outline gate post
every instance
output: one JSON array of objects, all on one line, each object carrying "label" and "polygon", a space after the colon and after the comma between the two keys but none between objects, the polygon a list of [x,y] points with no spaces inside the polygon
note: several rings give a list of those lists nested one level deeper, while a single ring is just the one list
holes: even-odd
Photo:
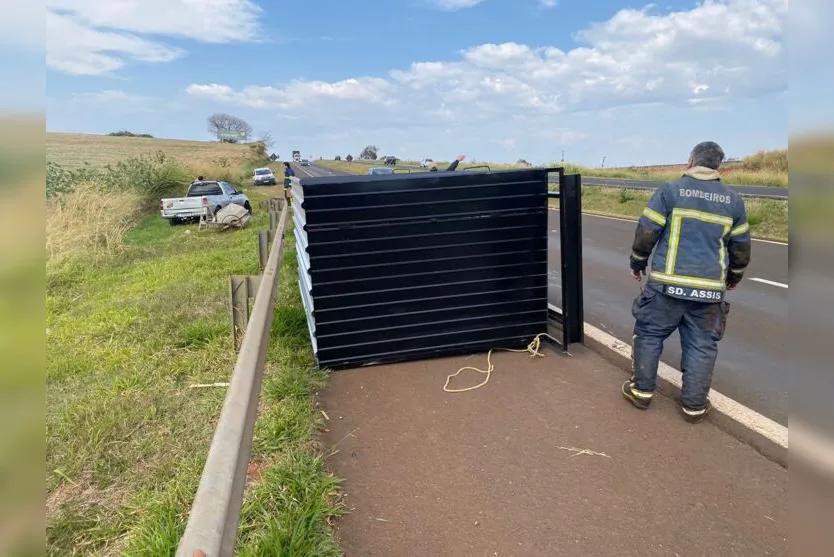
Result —
[{"label": "gate post", "polygon": [[560,172],[560,202],[559,206],[560,218],[563,331],[563,346],[566,350],[570,343],[584,343],[584,307],[583,292],[582,247],[581,176],[577,174],[566,175]]}]

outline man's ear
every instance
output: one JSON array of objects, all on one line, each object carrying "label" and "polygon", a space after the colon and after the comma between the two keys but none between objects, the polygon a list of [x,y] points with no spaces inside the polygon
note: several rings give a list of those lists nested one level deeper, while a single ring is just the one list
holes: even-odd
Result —
[{"label": "man's ear", "polygon": [[693,168],[694,164],[694,160],[691,156],[690,159],[688,161],[686,168],[689,169]]}]

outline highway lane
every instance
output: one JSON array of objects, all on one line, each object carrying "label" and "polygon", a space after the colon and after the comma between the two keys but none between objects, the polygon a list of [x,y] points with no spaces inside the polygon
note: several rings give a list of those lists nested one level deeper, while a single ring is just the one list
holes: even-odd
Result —
[{"label": "highway lane", "polygon": [[[615,178],[609,178],[588,176],[582,175],[582,181],[583,185],[592,186],[602,186],[618,188],[654,190],[663,182],[648,180],[638,180]],[[751,185],[737,185],[727,184],[743,196],[788,200],[788,188],[775,187]],[[401,168],[413,170],[421,170],[419,166],[397,165],[397,168]],[[555,176],[550,180],[555,182]]]},{"label": "highway lane", "polygon": [[[788,245],[754,240],[751,263],[741,284],[726,296],[731,305],[725,337],[719,344],[719,354],[713,378],[713,388],[783,425],[788,425],[788,387],[793,367],[788,354]],[[583,252],[584,308],[586,321],[622,340],[630,343],[633,325],[631,305],[642,286],[629,275],[628,263],[635,222],[584,214],[583,219]],[[561,307],[561,283],[559,259],[559,213],[551,210],[549,244],[550,302]],[[676,368],[680,368],[680,341],[676,332],[665,344],[662,361]]]},{"label": "highway lane", "polygon": [[333,170],[324,166],[313,164],[309,166],[302,166],[297,163],[291,163],[291,166],[296,174],[296,176],[300,178],[307,177],[315,177],[336,175],[345,174]]},{"label": "highway lane", "polygon": [[[726,297],[731,306],[725,337],[719,345],[719,354],[713,380],[715,389],[783,425],[787,425],[788,409],[787,390],[793,368],[788,356],[788,245],[754,240],[751,264],[742,283]],[[631,305],[641,286],[629,276],[628,261],[635,223],[629,220],[583,215],[583,264],[585,320],[626,342],[630,342],[633,324]],[[550,303],[562,307],[559,253],[559,219],[557,211],[551,211],[549,221]],[[676,332],[666,343],[662,360],[675,368],[680,368],[680,351],[679,338]],[[294,166],[299,176],[322,176],[342,173],[315,164],[309,167]]]}]

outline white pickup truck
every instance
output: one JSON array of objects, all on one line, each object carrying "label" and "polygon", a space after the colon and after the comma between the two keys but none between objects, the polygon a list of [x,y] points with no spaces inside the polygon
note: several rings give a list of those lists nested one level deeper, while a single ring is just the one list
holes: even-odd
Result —
[{"label": "white pickup truck", "polygon": [[222,208],[232,203],[240,205],[246,209],[251,214],[252,210],[250,202],[246,195],[238,190],[232,185],[222,181],[195,181],[189,187],[185,197],[175,198],[161,198],[161,216],[169,221],[169,224],[174,225],[183,221],[197,219],[203,216],[212,217]]}]

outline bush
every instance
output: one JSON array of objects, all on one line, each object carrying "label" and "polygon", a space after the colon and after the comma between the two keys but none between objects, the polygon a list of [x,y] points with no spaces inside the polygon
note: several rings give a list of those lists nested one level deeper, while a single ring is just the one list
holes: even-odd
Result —
[{"label": "bush", "polygon": [[127,130],[120,130],[120,131],[108,133],[107,136],[128,137],[154,138],[149,134],[136,134]]},{"label": "bush", "polygon": [[114,166],[108,165],[103,179],[104,189],[108,191],[133,191],[139,194],[146,206],[154,206],[158,203],[160,198],[181,193],[192,180],[188,172],[176,161],[168,157],[163,151],[159,151],[155,154],[129,158],[119,162]]},{"label": "bush", "polygon": [[636,199],[634,193],[630,190],[623,188],[619,189],[618,196],[618,201],[620,204],[624,204]]},{"label": "bush", "polygon": [[70,193],[80,184],[95,185],[101,192],[135,192],[140,196],[142,207],[154,207],[160,198],[175,194],[180,194],[191,181],[191,175],[177,161],[168,157],[164,152],[160,151],[155,154],[131,157],[100,170],[89,167],[73,170],[64,168],[55,163],[48,163],[46,177],[46,198],[58,198]]},{"label": "bush", "polygon": [[51,162],[47,162],[46,171],[46,197],[49,199],[71,192],[76,184],[88,182],[97,182],[101,180],[102,176],[101,171],[87,166],[77,169],[67,169],[56,163]]}]

